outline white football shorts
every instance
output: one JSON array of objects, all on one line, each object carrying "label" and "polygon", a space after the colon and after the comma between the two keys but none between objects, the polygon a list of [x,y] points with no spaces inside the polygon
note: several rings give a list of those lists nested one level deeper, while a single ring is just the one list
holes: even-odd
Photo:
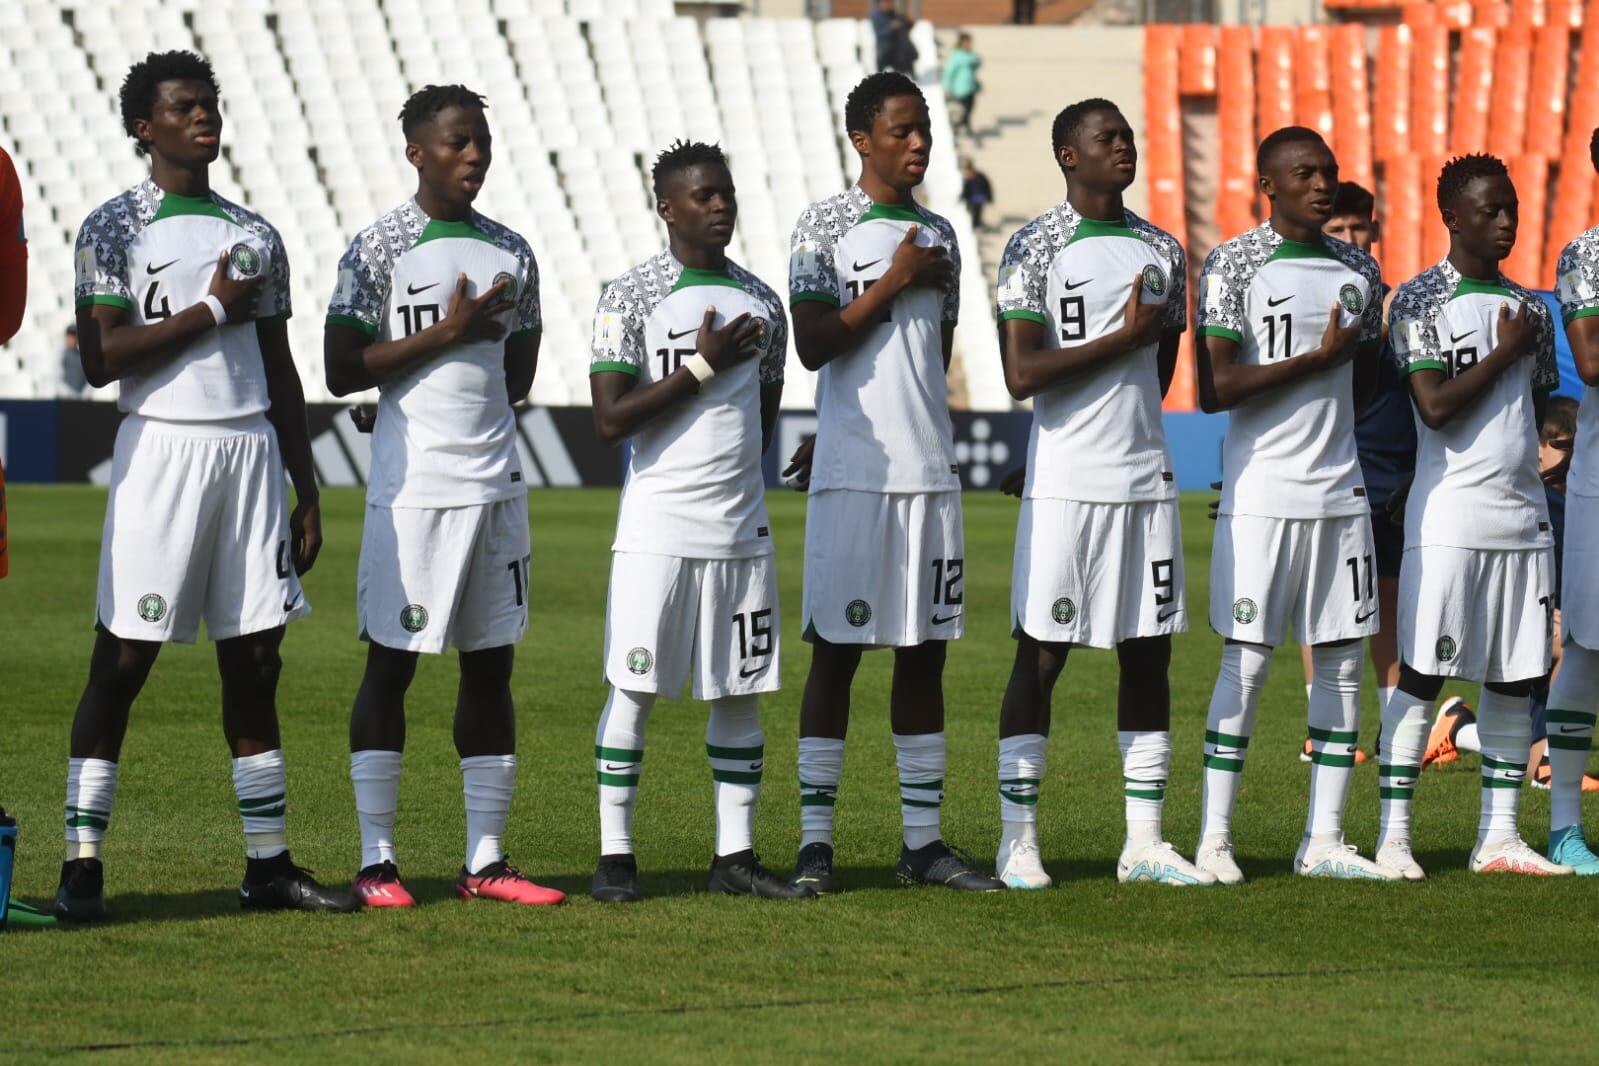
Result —
[{"label": "white football shorts", "polygon": [[774,563],[771,555],[731,559],[696,559],[632,552],[613,552],[605,634],[604,671],[606,680],[617,688],[676,698],[692,676],[694,698],[708,701],[726,696],[776,691],[780,686],[780,616]]},{"label": "white football shorts", "polygon": [[1567,497],[1561,579],[1560,605],[1563,639],[1573,640],[1584,648],[1599,651],[1599,498],[1570,493]]},{"label": "white football shorts", "polygon": [[260,415],[219,423],[175,423],[129,414],[120,425],[115,444],[98,579],[97,622],[121,639],[193,643],[202,617],[210,640],[218,641],[280,627],[310,612],[293,564],[285,474],[274,428]]},{"label": "white football shorts", "polygon": [[1379,630],[1374,540],[1368,515],[1297,519],[1225,514],[1218,516],[1211,564],[1210,617],[1211,627],[1224,638],[1276,647],[1284,643],[1291,627],[1299,643],[1313,645],[1367,637]]},{"label": "white football shorts", "polygon": [[1108,649],[1130,639],[1186,632],[1183,556],[1177,500],[1118,503],[1097,503],[1038,498],[1023,500],[1018,520],[1012,582],[1013,631],[1020,630],[1036,640]]},{"label": "white football shorts", "polygon": [[1402,661],[1422,674],[1485,682],[1511,682],[1539,678],[1551,668],[1553,554],[1550,548],[1495,550],[1423,545],[1405,550],[1401,567],[1398,619],[1399,650]]},{"label": "white football shorts", "polygon": [[517,644],[526,631],[528,617],[530,538],[525,496],[487,503],[445,508],[367,506],[358,573],[357,611],[361,637],[394,649],[438,654],[452,644],[463,652]]},{"label": "white football shorts", "polygon": [[895,494],[834,489],[812,492],[807,501],[803,608],[807,640],[814,635],[830,643],[905,648],[934,640],[955,640],[963,634],[965,560],[960,492]]}]

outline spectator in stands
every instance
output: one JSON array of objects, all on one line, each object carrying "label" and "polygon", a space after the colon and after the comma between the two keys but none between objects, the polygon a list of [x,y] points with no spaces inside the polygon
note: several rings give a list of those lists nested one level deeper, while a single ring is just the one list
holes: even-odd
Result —
[{"label": "spectator in stands", "polygon": [[84,374],[79,350],[77,328],[75,324],[70,324],[66,327],[60,354],[60,367],[61,391],[64,396],[75,398],[83,395],[87,389],[87,382]]},{"label": "spectator in stands", "polygon": [[1031,24],[1036,20],[1036,0],[1013,0],[1013,22],[1018,25]]},{"label": "spectator in stands", "polygon": [[988,177],[976,168],[975,164],[969,157],[961,162],[963,181],[961,198],[969,211],[974,229],[981,230],[983,226],[982,216],[984,208],[993,201],[993,192]]},{"label": "spectator in stands", "polygon": [[918,53],[909,36],[910,21],[897,11],[894,0],[879,0],[869,17],[876,41],[876,58],[878,71],[896,70],[912,75]]},{"label": "spectator in stands", "polygon": [[955,46],[946,60],[942,82],[945,92],[959,106],[953,124],[954,132],[972,136],[971,114],[980,85],[977,74],[982,59],[972,50],[972,37],[964,32],[959,35]]}]

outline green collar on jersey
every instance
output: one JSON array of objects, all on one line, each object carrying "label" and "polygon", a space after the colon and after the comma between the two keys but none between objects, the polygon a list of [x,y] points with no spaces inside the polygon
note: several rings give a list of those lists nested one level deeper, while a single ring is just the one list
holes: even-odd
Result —
[{"label": "green collar on jersey", "polygon": [[433,240],[450,238],[473,239],[493,243],[488,236],[470,222],[464,221],[446,221],[430,218],[417,241],[417,245]]},{"label": "green collar on jersey", "polygon": [[1450,299],[1473,294],[1500,296],[1512,299],[1519,299],[1499,282],[1467,277],[1462,275],[1459,282],[1451,294]]},{"label": "green collar on jersey", "polygon": [[1078,224],[1068,245],[1084,239],[1099,237],[1115,237],[1132,238],[1136,236],[1125,221],[1109,221],[1080,217]]},{"label": "green collar on jersey", "polygon": [[927,220],[919,211],[912,207],[896,204],[886,204],[874,202],[872,206],[856,220],[858,224],[877,219],[894,220],[921,224],[925,224]]},{"label": "green collar on jersey", "polygon": [[151,222],[158,221],[165,218],[187,215],[208,216],[220,218],[231,222],[235,220],[215,202],[211,196],[201,197],[192,197],[163,191],[162,200]]},{"label": "green collar on jersey", "polygon": [[1312,243],[1281,238],[1280,243],[1266,262],[1289,259],[1336,258],[1324,242],[1319,241]]},{"label": "green collar on jersey", "polygon": [[696,268],[683,267],[679,277],[672,287],[672,292],[691,287],[706,286],[719,286],[742,289],[742,286],[725,271],[713,271]]}]

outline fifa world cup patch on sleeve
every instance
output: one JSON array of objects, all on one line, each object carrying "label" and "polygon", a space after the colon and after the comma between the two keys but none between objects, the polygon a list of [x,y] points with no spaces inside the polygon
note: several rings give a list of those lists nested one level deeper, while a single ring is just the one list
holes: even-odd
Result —
[{"label": "fifa world cup patch on sleeve", "polygon": [[1202,300],[1205,311],[1209,314],[1219,314],[1223,311],[1228,292],[1226,279],[1218,275],[1208,274],[1202,278]]},{"label": "fifa world cup patch on sleeve", "polygon": [[802,276],[812,274],[817,270],[817,254],[815,246],[809,242],[802,242],[793,249],[791,255],[790,268],[791,276]]},{"label": "fifa world cup patch on sleeve", "polygon": [[356,276],[353,270],[346,268],[339,270],[333,301],[335,305],[344,306],[349,304],[354,298],[356,286]]},{"label": "fifa world cup patch on sleeve", "polygon": [[1580,267],[1564,273],[1559,279],[1559,297],[1563,303],[1592,300],[1596,297],[1595,289],[1587,280]]},{"label": "fifa world cup patch on sleeve", "polygon": [[1025,296],[1025,280],[1018,264],[1010,263],[1003,265],[1000,269],[998,277],[998,297],[1001,302],[1022,300]]},{"label": "fifa world cup patch on sleeve", "polygon": [[95,277],[96,269],[96,263],[93,246],[87,244],[78,250],[76,257],[76,280],[78,285],[86,285],[92,283]]},{"label": "fifa world cup patch on sleeve", "polygon": [[1403,356],[1420,351],[1423,347],[1423,334],[1421,322],[1414,320],[1399,322],[1391,332],[1390,340],[1397,354]]},{"label": "fifa world cup patch on sleeve", "polygon": [[595,342],[598,347],[613,350],[619,346],[622,329],[622,320],[620,315],[610,311],[603,311],[597,317],[595,328]]}]

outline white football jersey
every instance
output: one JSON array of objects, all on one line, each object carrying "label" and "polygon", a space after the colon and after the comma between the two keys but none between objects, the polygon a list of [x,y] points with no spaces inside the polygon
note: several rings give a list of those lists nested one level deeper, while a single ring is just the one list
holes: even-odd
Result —
[{"label": "white football jersey", "polygon": [[920,286],[902,291],[891,304],[888,318],[860,335],[856,348],[821,367],[815,396],[819,421],[810,486],[813,491],[838,488],[899,494],[959,489],[940,332],[958,318],[959,252],[954,231],[947,220],[918,206],[877,204],[858,186],[807,207],[791,237],[790,304],[811,300],[844,307],[884,274],[909,225],[918,225],[917,244],[944,247],[955,266],[955,281],[945,294]]},{"label": "white football jersey", "polygon": [[[288,259],[277,231],[261,217],[212,193],[204,198],[169,194],[148,179],[98,207],[83,223],[76,239],[76,306],[103,304],[126,309],[130,325],[152,325],[188,308],[206,297],[221,252],[229,252],[230,272],[236,277],[266,276],[255,299],[257,320],[290,315]],[[200,334],[174,357],[155,359],[121,377],[118,405],[125,412],[168,421],[199,422],[232,419],[264,413],[270,405],[255,321],[226,324]]]},{"label": "white football jersey", "polygon": [[758,353],[709,378],[695,394],[644,425],[632,436],[627,476],[620,503],[614,550],[691,558],[743,558],[773,552],[764,496],[761,405],[762,388],[782,385],[788,328],[779,296],[755,276],[730,261],[722,272],[686,268],[665,250],[614,280],[605,290],[595,315],[590,373],[617,372],[636,377],[641,386],[659,382],[696,352],[696,338],[708,306],[715,306],[714,329],[746,312],[765,323]]},{"label": "white football jersey", "polygon": [[[1045,328],[1045,347],[1078,347],[1120,330],[1135,277],[1139,279],[1141,303],[1164,305],[1164,334],[1170,336],[1186,329],[1186,268],[1183,250],[1173,237],[1130,212],[1118,223],[1084,218],[1064,201],[1016,232],[1008,243],[998,272],[998,319],[1020,318],[1038,322]],[[1110,503],[1175,499],[1176,485],[1162,424],[1157,342],[1106,361],[1091,370],[1035,395],[1024,496]]]},{"label": "white football jersey", "polygon": [[[1564,324],[1568,326],[1574,320],[1599,314],[1599,226],[1583,233],[1564,248],[1558,262],[1558,292]],[[1585,385],[1579,407],[1575,446],[1567,482],[1567,491],[1585,496],[1599,496],[1599,389]]]},{"label": "white football jersey", "polygon": [[[505,339],[458,343],[380,383],[367,500],[377,506],[446,507],[479,504],[526,494],[516,446],[515,422],[506,387]],[[429,218],[413,198],[358,234],[342,258],[326,323],[354,328],[380,341],[398,340],[445,318],[460,273],[468,275],[467,295],[475,297],[502,278],[511,282],[506,297],[514,306],[503,315],[509,335],[541,329],[537,266],[527,242],[515,232],[475,212],[465,221],[449,222]]]},{"label": "white football jersey", "polygon": [[[1381,343],[1381,277],[1375,260],[1351,244],[1325,237],[1308,244],[1281,237],[1268,221],[1214,249],[1204,264],[1198,313],[1201,334],[1230,339],[1240,346],[1236,358],[1243,365],[1261,365],[1306,354],[1318,348],[1335,303],[1345,326],[1359,319],[1361,346]],[[1349,363],[1250,398],[1230,409],[1223,449],[1222,513],[1281,518],[1313,518],[1352,515],[1369,511],[1354,438],[1353,363]]]},{"label": "white football jersey", "polygon": [[1538,460],[1539,429],[1534,411],[1534,392],[1551,390],[1559,384],[1551,316],[1540,298],[1501,275],[1493,281],[1466,278],[1446,259],[1401,286],[1391,306],[1389,340],[1402,375],[1425,369],[1442,371],[1449,379],[1468,372],[1497,345],[1497,318],[1502,304],[1523,301],[1534,316],[1535,338],[1530,354],[1500,374],[1483,394],[1440,429],[1430,429],[1417,418],[1417,466],[1406,509],[1406,548],[1429,545],[1463,548],[1524,549],[1553,545]]}]

